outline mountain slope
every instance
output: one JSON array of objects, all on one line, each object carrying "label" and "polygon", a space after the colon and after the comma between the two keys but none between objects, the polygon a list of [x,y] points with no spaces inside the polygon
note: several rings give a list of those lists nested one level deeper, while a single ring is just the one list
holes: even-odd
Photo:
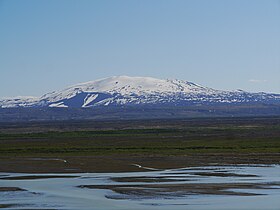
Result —
[{"label": "mountain slope", "polygon": [[126,105],[135,106],[139,105],[162,106],[166,105],[171,106],[203,105],[216,104],[253,104],[257,103],[272,104],[280,104],[280,94],[256,93],[251,93],[243,91],[221,91],[201,86],[194,83],[180,80],[165,80],[148,77],[138,77],[116,76],[89,82],[82,83],[66,88],[66,89],[46,94],[39,98],[21,98],[0,100],[0,107],[61,107],[84,108],[106,106],[122,106]]}]

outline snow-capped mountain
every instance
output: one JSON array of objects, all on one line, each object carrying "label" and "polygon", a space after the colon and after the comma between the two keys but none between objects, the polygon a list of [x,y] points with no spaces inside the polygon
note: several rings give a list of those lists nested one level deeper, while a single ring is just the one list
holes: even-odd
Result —
[{"label": "snow-capped mountain", "polygon": [[136,105],[148,105],[161,106],[159,105],[184,106],[198,104],[232,104],[253,103],[280,104],[280,94],[256,93],[251,93],[240,90],[234,91],[223,91],[205,87],[199,85],[191,82],[174,79],[174,80],[166,79],[168,80],[159,79],[148,77],[139,77],[116,76],[107,78],[78,84],[59,91],[48,93],[39,98],[29,97],[20,97],[0,100],[0,107],[4,108],[11,107],[82,107],[84,108],[100,106],[113,106]]},{"label": "snow-capped mountain", "polygon": [[37,106],[38,102],[39,104],[40,99],[36,97],[28,96],[17,96],[19,97],[7,98],[0,99],[0,107],[5,108],[22,107],[28,107]]}]

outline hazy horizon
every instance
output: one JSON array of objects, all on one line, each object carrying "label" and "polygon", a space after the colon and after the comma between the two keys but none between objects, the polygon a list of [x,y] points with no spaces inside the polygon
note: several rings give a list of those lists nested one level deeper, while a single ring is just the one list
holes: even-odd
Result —
[{"label": "hazy horizon", "polygon": [[18,96],[38,96],[79,83],[120,75],[151,77],[162,79],[170,78],[190,81],[208,87],[221,90],[233,90],[240,89],[250,92],[257,92],[280,93],[280,0],[274,0],[213,0],[209,1],[205,0],[156,0],[152,1],[144,0],[103,0],[87,1],[63,0],[59,1],[51,0],[44,0],[40,1],[30,0],[23,1],[17,0],[12,1],[2,0],[0,4],[0,26],[2,30],[0,36],[0,69],[1,73],[0,82],[0,98]]}]

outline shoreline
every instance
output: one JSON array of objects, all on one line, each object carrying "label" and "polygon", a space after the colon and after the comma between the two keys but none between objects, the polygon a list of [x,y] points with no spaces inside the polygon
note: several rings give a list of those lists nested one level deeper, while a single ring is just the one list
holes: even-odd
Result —
[{"label": "shoreline", "polygon": [[107,173],[130,172],[137,172],[153,170],[160,170],[180,168],[205,166],[238,165],[242,164],[247,165],[254,165],[258,164],[265,165],[280,164],[280,153],[267,153],[263,154],[196,154],[180,156],[145,155],[147,156],[139,155],[124,155],[120,154],[116,155],[90,156],[65,156],[23,157],[0,157],[0,172],[17,173]]}]

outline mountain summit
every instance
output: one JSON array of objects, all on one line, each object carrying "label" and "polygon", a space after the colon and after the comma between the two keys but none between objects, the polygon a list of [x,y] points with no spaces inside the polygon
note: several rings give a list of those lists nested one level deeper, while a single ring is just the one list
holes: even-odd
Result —
[{"label": "mountain summit", "polygon": [[168,79],[166,80],[147,77],[114,76],[108,78],[77,84],[62,90],[48,93],[39,98],[29,97],[20,97],[0,100],[0,107],[4,108],[11,107],[65,107],[86,108],[100,106],[123,106],[128,105],[135,106],[139,105],[160,106],[168,105],[169,106],[205,105],[218,104],[250,104],[255,103],[276,104],[274,103],[280,104],[280,94],[256,93],[251,93],[239,90],[237,91],[223,91],[201,86],[191,82],[174,79],[175,80]]}]

